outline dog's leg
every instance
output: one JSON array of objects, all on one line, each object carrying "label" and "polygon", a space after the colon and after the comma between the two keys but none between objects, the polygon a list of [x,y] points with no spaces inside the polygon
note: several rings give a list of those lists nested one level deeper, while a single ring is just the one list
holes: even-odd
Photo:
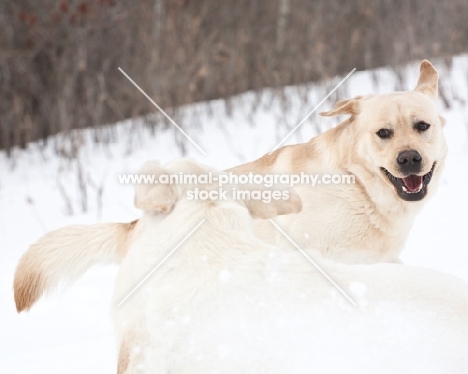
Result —
[{"label": "dog's leg", "polygon": [[148,328],[143,324],[137,324],[134,328],[125,330],[120,340],[117,368],[117,374],[131,374],[144,372],[145,366],[148,363],[144,361],[147,348],[150,346],[150,338],[146,329]]},{"label": "dog's leg", "polygon": [[131,340],[129,337],[125,337],[122,341],[120,345],[118,358],[117,373],[118,374],[123,374],[127,373],[127,370],[129,367],[132,351],[132,345]]}]

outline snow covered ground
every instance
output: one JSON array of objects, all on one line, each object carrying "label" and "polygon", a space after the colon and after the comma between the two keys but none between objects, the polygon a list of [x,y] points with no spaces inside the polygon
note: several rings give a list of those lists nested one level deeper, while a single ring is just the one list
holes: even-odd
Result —
[{"label": "snow covered ground", "polygon": [[[28,313],[17,314],[13,302],[12,281],[15,267],[20,257],[32,243],[47,231],[70,224],[133,220],[140,214],[133,206],[133,187],[118,184],[117,174],[134,172],[146,159],[158,159],[167,162],[182,155],[178,144],[185,139],[170,125],[152,132],[138,121],[121,123],[116,129],[117,140],[106,146],[94,144],[89,130],[79,133],[84,143],[80,150],[78,162],[55,156],[53,139],[45,149],[33,144],[27,151],[16,150],[13,161],[0,152],[0,235],[2,246],[0,253],[0,364],[2,373],[115,373],[116,349],[109,313],[109,306],[116,267],[96,267],[67,290],[43,299]],[[404,263],[431,268],[456,275],[468,281],[468,247],[466,236],[468,217],[468,195],[465,188],[468,183],[468,55],[455,58],[452,71],[440,70],[441,84],[451,107],[441,110],[447,122],[445,133],[450,147],[445,171],[437,196],[427,204],[417,221],[402,256]],[[215,101],[208,107],[198,103],[179,110],[176,120],[206,152],[206,157],[189,143],[185,143],[186,156],[220,168],[226,168],[258,157],[271,150],[322,98],[340,79],[336,78],[320,86],[292,87],[286,90],[287,106],[268,90],[260,96],[249,92],[232,99],[232,110],[227,110],[225,102]],[[362,94],[391,92],[397,87],[394,75],[384,68],[371,72],[356,72],[321,109],[329,108],[336,99]],[[337,122],[313,114],[289,140],[288,144],[306,141],[316,134],[316,128],[325,130]],[[418,64],[412,64],[405,71],[406,90],[412,88],[417,80]],[[79,170],[86,185],[86,198],[80,185]],[[83,212],[83,201],[88,202],[87,211]],[[102,187],[102,201],[98,198]]]}]

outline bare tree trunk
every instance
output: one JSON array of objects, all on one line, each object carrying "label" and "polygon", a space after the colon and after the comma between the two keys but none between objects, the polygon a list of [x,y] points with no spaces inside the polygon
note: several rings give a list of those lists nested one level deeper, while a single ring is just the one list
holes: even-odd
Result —
[{"label": "bare tree trunk", "polygon": [[279,55],[283,51],[285,42],[286,32],[288,21],[288,16],[290,12],[290,0],[279,0],[278,8],[277,25],[277,38],[276,49]]}]

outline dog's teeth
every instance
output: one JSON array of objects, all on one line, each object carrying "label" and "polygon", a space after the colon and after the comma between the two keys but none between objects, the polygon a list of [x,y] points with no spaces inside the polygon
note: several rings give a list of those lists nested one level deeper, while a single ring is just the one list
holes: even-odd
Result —
[{"label": "dog's teeth", "polygon": [[407,187],[403,185],[402,188],[402,189],[405,193],[412,194],[418,193],[422,190],[423,186],[423,184],[420,184],[420,185],[417,190],[413,191],[409,191]]}]

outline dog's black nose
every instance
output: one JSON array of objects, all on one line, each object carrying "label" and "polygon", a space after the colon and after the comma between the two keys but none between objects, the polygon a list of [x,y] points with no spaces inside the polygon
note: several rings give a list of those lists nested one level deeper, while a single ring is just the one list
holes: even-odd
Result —
[{"label": "dog's black nose", "polygon": [[407,173],[417,173],[421,171],[422,158],[420,154],[415,150],[409,150],[400,152],[397,158],[397,162],[400,170]]}]

